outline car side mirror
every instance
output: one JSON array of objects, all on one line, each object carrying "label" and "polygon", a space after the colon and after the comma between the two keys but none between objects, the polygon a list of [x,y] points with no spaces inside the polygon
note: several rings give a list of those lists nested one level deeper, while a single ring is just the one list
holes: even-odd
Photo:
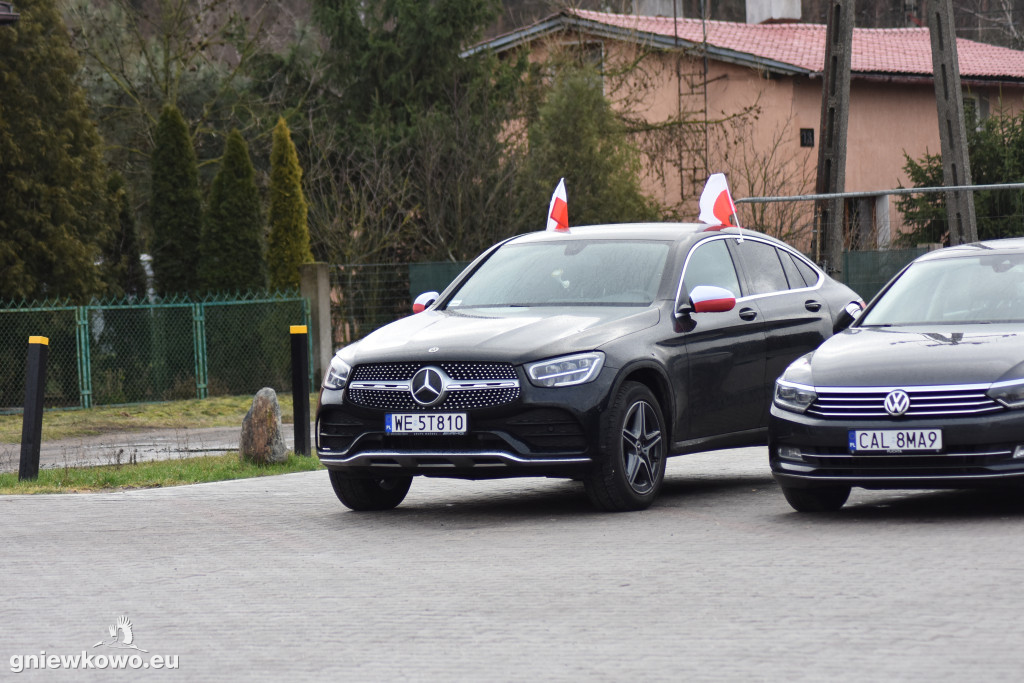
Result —
[{"label": "car side mirror", "polygon": [[435,302],[439,296],[439,293],[435,291],[429,291],[420,294],[415,300],[413,304],[413,313],[419,313],[423,311]]},{"label": "car side mirror", "polygon": [[855,301],[847,304],[836,319],[833,332],[835,333],[847,328],[860,317],[864,309],[864,303],[859,301]]},{"label": "car side mirror", "polygon": [[734,294],[727,289],[721,287],[706,285],[701,285],[693,288],[688,301],[680,305],[676,312],[680,316],[685,316],[693,313],[726,312],[731,310],[735,307],[736,299]]}]

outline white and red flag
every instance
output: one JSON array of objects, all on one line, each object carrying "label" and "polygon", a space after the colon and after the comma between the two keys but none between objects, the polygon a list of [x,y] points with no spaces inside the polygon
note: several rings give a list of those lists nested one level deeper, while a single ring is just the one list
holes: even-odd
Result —
[{"label": "white and red flag", "polygon": [[549,209],[546,230],[558,230],[565,231],[569,229],[568,219],[567,200],[564,178],[561,178],[553,194],[549,205]]},{"label": "white and red flag", "polygon": [[699,220],[710,225],[720,225],[724,227],[739,227],[736,215],[737,211],[730,194],[726,178],[723,173],[716,173],[709,176],[699,202],[700,213]]}]

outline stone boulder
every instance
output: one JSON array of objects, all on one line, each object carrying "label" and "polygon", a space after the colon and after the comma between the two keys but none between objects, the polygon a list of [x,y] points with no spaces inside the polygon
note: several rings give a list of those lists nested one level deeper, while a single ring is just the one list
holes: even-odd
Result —
[{"label": "stone boulder", "polygon": [[283,462],[287,460],[287,449],[283,435],[280,409],[275,390],[271,388],[263,388],[255,395],[251,408],[243,419],[239,448],[241,460],[261,464],[265,464]]}]

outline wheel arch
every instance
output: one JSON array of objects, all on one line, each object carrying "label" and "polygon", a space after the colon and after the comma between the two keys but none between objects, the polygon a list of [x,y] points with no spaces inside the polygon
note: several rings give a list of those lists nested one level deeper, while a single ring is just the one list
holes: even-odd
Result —
[{"label": "wheel arch", "polygon": [[654,395],[658,402],[661,409],[664,426],[669,438],[668,443],[672,443],[673,433],[674,398],[667,375],[663,368],[653,362],[638,362],[628,366],[621,371],[613,391],[612,395],[616,394],[625,382],[632,381],[645,385]]}]

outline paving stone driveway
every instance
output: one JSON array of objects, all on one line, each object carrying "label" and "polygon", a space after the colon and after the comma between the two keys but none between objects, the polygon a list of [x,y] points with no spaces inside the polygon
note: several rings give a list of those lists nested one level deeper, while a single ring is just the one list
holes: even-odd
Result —
[{"label": "paving stone driveway", "polygon": [[[1011,494],[856,492],[843,512],[815,517],[791,513],[768,474],[764,448],[675,458],[659,504],[644,513],[593,513],[577,484],[552,480],[473,482],[417,479],[405,504],[388,514],[351,513],[336,502],[324,471],[168,489],[96,494],[0,497],[0,677],[8,678],[12,656],[114,653],[108,629],[122,614],[132,621],[135,645],[151,655],[178,656],[178,670],[136,671],[131,680],[542,681],[819,680],[1018,680],[1024,665],[1024,594],[1019,583],[1024,565],[1024,502]],[[94,670],[82,672],[25,671],[19,678],[47,680],[113,680],[115,673]]]}]

